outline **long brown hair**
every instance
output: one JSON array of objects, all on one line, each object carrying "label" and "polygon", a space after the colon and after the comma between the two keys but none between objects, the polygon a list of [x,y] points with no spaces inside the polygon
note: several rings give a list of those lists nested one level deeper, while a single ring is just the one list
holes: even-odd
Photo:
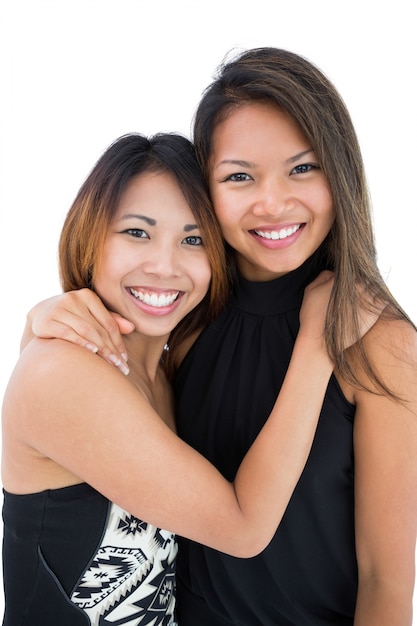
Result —
[{"label": "long brown hair", "polygon": [[[209,180],[213,133],[217,125],[239,106],[255,101],[269,103],[288,113],[297,123],[317,156],[330,188],[336,215],[334,224],[322,247],[330,268],[335,271],[335,283],[328,310],[325,334],[328,351],[341,375],[349,382],[362,387],[356,371],[364,371],[380,391],[392,395],[369,361],[359,338],[359,297],[356,285],[361,283],[370,297],[386,303],[385,315],[412,323],[389,291],[378,269],[372,221],[371,206],[360,148],[351,119],[343,100],[327,77],[309,61],[294,53],[280,49],[267,47],[248,50],[233,60],[222,64],[214,81],[205,91],[196,112],[194,123],[194,141],[198,158]],[[347,332],[359,339],[351,349],[344,350]]]},{"label": "long brown hair", "polygon": [[122,193],[131,179],[147,171],[170,173],[179,185],[201,231],[212,274],[209,290],[202,302],[171,332],[168,364],[174,360],[175,348],[194,331],[210,322],[225,305],[228,289],[224,245],[220,229],[209,200],[207,184],[197,161],[192,143],[184,137],[173,133],[158,134],[150,138],[132,132],[121,137],[111,144],[97,162],[81,187],[65,219],[59,242],[59,262],[61,282],[64,291],[92,287],[95,273],[101,261],[104,244],[110,224],[115,213]]}]

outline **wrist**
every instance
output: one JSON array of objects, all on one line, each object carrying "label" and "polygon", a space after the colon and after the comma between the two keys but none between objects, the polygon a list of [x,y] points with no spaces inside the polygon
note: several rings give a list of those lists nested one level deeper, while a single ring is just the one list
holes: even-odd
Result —
[{"label": "wrist", "polygon": [[327,351],[323,335],[315,337],[306,333],[299,333],[296,339],[293,352],[293,356],[302,360],[307,360],[311,363],[321,363],[328,366],[333,370],[333,363]]}]

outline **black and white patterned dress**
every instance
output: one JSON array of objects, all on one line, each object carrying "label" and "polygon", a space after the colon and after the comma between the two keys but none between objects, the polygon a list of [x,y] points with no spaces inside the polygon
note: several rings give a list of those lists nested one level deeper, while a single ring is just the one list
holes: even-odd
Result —
[{"label": "black and white patterned dress", "polygon": [[3,558],[4,562],[5,607],[4,626],[76,626],[80,625],[101,626],[175,626],[175,565],[177,546],[173,533],[155,527],[132,516],[118,506],[110,502],[86,483],[74,486],[27,495],[15,495],[4,492],[3,518],[4,524]]}]

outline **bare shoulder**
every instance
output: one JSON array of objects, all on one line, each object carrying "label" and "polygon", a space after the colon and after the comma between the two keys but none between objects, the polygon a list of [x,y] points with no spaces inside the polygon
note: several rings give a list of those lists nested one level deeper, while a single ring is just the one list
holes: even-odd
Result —
[{"label": "bare shoulder", "polygon": [[77,415],[80,422],[95,408],[102,407],[107,402],[110,408],[115,401],[116,394],[129,391],[132,386],[121,373],[96,355],[80,347],[60,339],[45,339],[35,338],[23,350],[12,374],[4,396],[2,419],[4,428],[23,440],[36,448],[41,443],[48,428],[58,420],[63,423],[72,416],[74,421]]},{"label": "bare shoulder", "polygon": [[[396,396],[412,401],[417,395],[417,330],[407,321],[385,317],[381,317],[363,339],[363,347],[375,373]],[[355,388],[338,376],[339,382],[348,400],[355,404],[367,398],[371,401],[374,394]],[[357,372],[366,389],[379,393],[373,382],[365,372],[361,369]]]},{"label": "bare shoulder", "polygon": [[[65,436],[65,411],[71,409],[78,384],[76,373],[81,371],[84,357],[91,366],[92,354],[83,356],[82,350],[64,341],[35,338],[26,345],[12,373],[3,398],[2,419],[2,479],[5,489],[14,493],[24,493],[40,491],[46,488],[53,488],[81,482],[77,474],[54,462],[46,452],[44,442],[48,439],[53,447],[55,436],[50,426],[53,422],[60,431],[61,436]],[[59,429],[59,423],[62,418],[62,429]]]},{"label": "bare shoulder", "polygon": [[364,338],[364,345],[372,365],[388,386],[394,393],[411,401],[417,397],[417,332],[409,322],[403,320],[380,319]]},{"label": "bare shoulder", "polygon": [[403,355],[407,354],[411,357],[417,355],[417,331],[407,320],[393,319],[382,316],[369,332],[364,336],[364,342],[367,350],[372,352],[381,350],[390,353],[394,356],[401,350]]},{"label": "bare shoulder", "polygon": [[370,429],[381,428],[384,423],[388,434],[392,428],[398,432],[400,428],[405,436],[409,428],[414,440],[417,435],[417,333],[411,324],[403,320],[381,319],[364,338],[364,346],[371,365],[379,379],[391,393],[385,393],[377,388],[365,371],[360,373],[366,389],[354,389],[354,396],[356,407],[356,429],[362,423],[368,423]]},{"label": "bare shoulder", "polygon": [[24,349],[12,374],[3,401],[3,448],[2,471],[4,488],[17,492],[31,492],[86,481],[113,499],[121,489],[108,458],[123,458],[127,455],[136,460],[143,471],[136,449],[132,451],[132,443],[145,440],[145,429],[152,444],[165,425],[147,399],[125,375],[96,355],[78,346],[59,339],[35,339]]},{"label": "bare shoulder", "polygon": [[43,393],[39,394],[39,398],[46,398],[49,394],[53,393],[54,385],[64,384],[68,387],[72,379],[82,382],[82,373],[84,369],[92,373],[97,368],[102,370],[111,369],[103,366],[107,365],[104,360],[99,358],[94,354],[81,347],[61,339],[44,339],[36,337],[23,350],[12,373],[9,386],[13,388],[16,384],[23,390],[34,393],[42,388]]}]

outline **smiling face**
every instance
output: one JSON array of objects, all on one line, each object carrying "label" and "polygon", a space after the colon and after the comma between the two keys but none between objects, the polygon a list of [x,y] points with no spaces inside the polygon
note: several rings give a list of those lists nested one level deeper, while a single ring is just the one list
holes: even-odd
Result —
[{"label": "smiling face", "polygon": [[328,183],[309,144],[296,123],[283,112],[272,105],[261,103],[249,103],[234,110],[214,129],[210,173],[210,189],[215,208],[225,239],[235,250],[239,269],[245,278],[254,281],[265,281],[279,277],[299,267],[322,243],[331,229],[335,215]]},{"label": "smiling face", "polygon": [[110,226],[103,250],[102,260],[94,277],[94,288],[109,308],[119,313],[134,323],[137,330],[144,335],[161,337],[169,334],[182,318],[198,305],[208,290],[211,277],[211,270],[199,230],[192,212],[174,178],[166,173],[146,172],[133,178],[124,191]]}]

